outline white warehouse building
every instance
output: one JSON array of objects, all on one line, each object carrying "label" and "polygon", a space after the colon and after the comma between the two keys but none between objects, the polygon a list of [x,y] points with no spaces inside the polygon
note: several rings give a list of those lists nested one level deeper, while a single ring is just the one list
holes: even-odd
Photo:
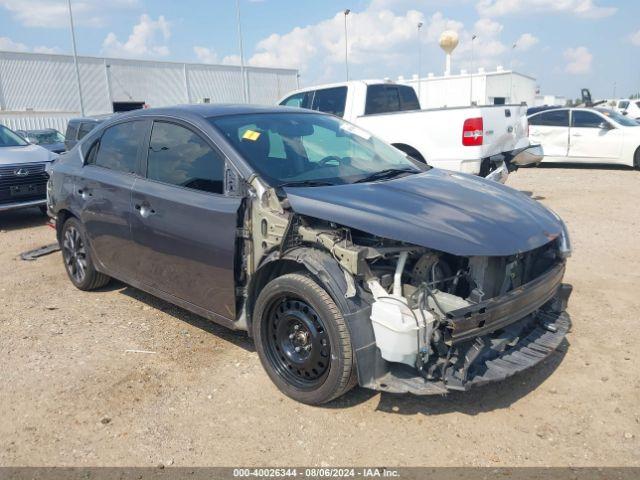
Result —
[{"label": "white warehouse building", "polygon": [[430,73],[427,77],[419,78],[416,74],[410,79],[399,77],[398,82],[413,86],[418,94],[422,108],[435,108],[468,106],[472,102],[480,106],[502,104],[518,104],[525,103],[530,106],[534,105],[537,87],[535,78],[510,70],[505,70],[498,65],[496,71],[486,72],[482,67],[475,73],[471,74],[464,70],[460,70],[460,74],[439,76]]},{"label": "white warehouse building", "polygon": [[[192,103],[244,103],[241,68],[236,66],[120,59],[80,56],[78,62],[85,115],[89,116],[105,114],[146,106],[155,107]],[[0,52],[0,123],[13,129],[56,128],[63,132],[68,120],[81,115],[80,99],[73,57],[68,55]],[[273,104],[286,93],[298,87],[298,71],[292,69],[245,67],[248,103],[259,104]]]}]

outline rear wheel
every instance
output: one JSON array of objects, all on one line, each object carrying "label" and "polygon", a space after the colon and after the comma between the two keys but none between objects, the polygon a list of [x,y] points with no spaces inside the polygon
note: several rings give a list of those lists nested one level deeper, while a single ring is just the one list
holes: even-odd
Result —
[{"label": "rear wheel", "polygon": [[636,151],[634,155],[634,168],[638,170],[640,170],[640,146]]},{"label": "rear wheel", "polygon": [[85,232],[83,226],[77,219],[72,217],[64,223],[61,236],[61,249],[64,262],[67,273],[72,283],[80,290],[93,290],[101,287],[105,285],[109,282],[110,278],[96,270],[89,250]]},{"label": "rear wheel", "polygon": [[309,404],[320,404],[328,402],[345,393],[355,385],[355,372],[350,337],[342,313],[327,292],[310,277],[300,274],[288,274],[271,281],[263,288],[257,300],[253,317],[253,332],[257,351],[263,366],[272,380],[281,391],[295,400]]}]

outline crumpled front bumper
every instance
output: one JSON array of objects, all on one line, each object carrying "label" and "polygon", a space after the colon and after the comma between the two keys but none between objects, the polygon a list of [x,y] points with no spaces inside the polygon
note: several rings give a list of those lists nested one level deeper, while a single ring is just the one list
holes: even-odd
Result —
[{"label": "crumpled front bumper", "polygon": [[[572,324],[566,310],[572,287],[562,283],[565,263],[559,263],[533,281],[500,297],[463,309],[451,312],[448,316],[451,325],[445,333],[445,340],[451,351],[444,365],[438,367],[438,377],[428,379],[426,374],[406,365],[388,362],[381,358],[372,335],[355,345],[359,384],[364,387],[394,393],[412,393],[418,395],[443,394],[453,390],[464,391],[476,386],[502,380],[537,365],[551,355],[563,341]],[[364,324],[365,317],[360,315],[360,325]],[[355,317],[352,325],[357,328]]]}]

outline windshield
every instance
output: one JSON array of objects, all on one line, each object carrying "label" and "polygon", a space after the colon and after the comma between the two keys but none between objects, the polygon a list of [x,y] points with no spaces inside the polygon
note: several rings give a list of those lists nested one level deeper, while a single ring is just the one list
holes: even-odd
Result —
[{"label": "windshield", "polygon": [[621,125],[625,126],[636,127],[640,126],[640,123],[639,123],[632,119],[622,115],[614,111],[606,109],[597,109],[600,113],[608,118]]},{"label": "windshield", "polygon": [[24,139],[14,132],[3,126],[0,126],[0,147],[4,147],[25,146],[29,144]]},{"label": "windshield", "polygon": [[56,130],[51,130],[49,131],[31,131],[27,132],[27,137],[31,143],[42,145],[42,144],[46,145],[60,143],[64,142],[65,138],[61,133]]},{"label": "windshield", "polygon": [[285,184],[306,184],[310,186],[322,184],[341,184],[365,181],[374,176],[379,179],[423,171],[428,167],[410,159],[403,153],[379,140],[360,128],[333,116],[308,113],[259,113],[210,118],[210,122],[220,131],[255,170],[272,186],[281,186]]}]

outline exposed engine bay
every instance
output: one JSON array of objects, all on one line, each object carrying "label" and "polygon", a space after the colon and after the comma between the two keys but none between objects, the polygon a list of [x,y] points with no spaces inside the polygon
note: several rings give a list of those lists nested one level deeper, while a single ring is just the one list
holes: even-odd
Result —
[{"label": "exposed engine bay", "polygon": [[[558,321],[570,293],[570,287],[561,284],[568,248],[565,237],[556,236],[543,245],[528,251],[502,256],[461,256],[384,238],[359,230],[295,213],[285,198],[255,180],[251,203],[245,211],[244,262],[240,270],[246,283],[268,257],[282,257],[288,251],[307,246],[322,251],[338,263],[346,281],[345,298],[360,297],[370,308],[367,312],[377,352],[376,381],[372,384],[360,380],[361,385],[393,391],[411,391],[415,393],[442,393],[452,389],[464,390],[472,378],[489,381],[494,378],[486,378],[488,362],[505,354],[534,332],[548,332],[559,342],[568,328],[568,322]],[[402,380],[399,385],[393,386],[390,377]]]}]

